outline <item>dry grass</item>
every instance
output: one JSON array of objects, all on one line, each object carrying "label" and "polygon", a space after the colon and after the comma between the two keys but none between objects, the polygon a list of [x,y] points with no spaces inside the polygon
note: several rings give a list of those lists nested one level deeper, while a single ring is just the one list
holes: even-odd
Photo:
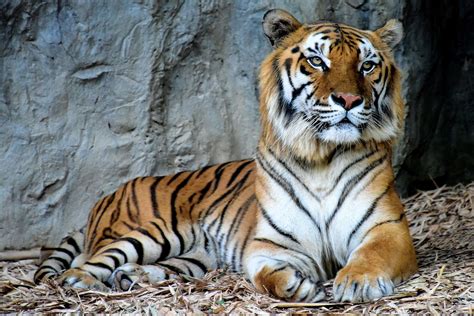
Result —
[{"label": "dry grass", "polygon": [[[15,262],[0,262],[0,312],[119,312],[128,313],[137,312],[151,314],[180,313],[250,313],[315,312],[400,313],[428,312],[433,314],[444,313],[461,313],[472,314],[474,310],[474,182],[467,186],[443,187],[433,191],[421,192],[405,201],[419,260],[420,272],[398,288],[394,295],[370,304],[352,304],[332,303],[330,295],[328,301],[314,304],[295,304],[285,303],[255,292],[252,286],[240,275],[226,273],[222,271],[209,272],[203,280],[182,279],[151,285],[144,285],[139,289],[128,292],[105,293],[67,289],[62,288],[53,282],[36,286],[31,281],[32,274],[36,267],[32,259]],[[326,286],[330,294],[331,282],[327,282]]]}]

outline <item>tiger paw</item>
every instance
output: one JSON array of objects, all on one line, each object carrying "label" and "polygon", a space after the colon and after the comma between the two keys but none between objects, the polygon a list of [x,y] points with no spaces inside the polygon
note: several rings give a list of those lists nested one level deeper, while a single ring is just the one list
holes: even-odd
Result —
[{"label": "tiger paw", "polygon": [[88,289],[106,292],[110,290],[105,284],[95,278],[85,271],[79,269],[70,269],[64,272],[58,280],[59,284],[68,285],[74,288]]},{"label": "tiger paw", "polygon": [[268,292],[277,297],[288,301],[303,302],[316,302],[324,299],[326,295],[323,287],[318,283],[314,281],[309,277],[305,277],[298,271],[287,266],[278,269],[265,267],[255,276],[255,286],[262,292]]},{"label": "tiger paw", "polygon": [[128,291],[129,290],[138,287],[138,282],[149,282],[148,278],[148,274],[146,273],[141,265],[134,263],[126,263],[118,268],[114,271],[109,279],[109,284],[111,284],[113,289],[116,290]]},{"label": "tiger paw", "polygon": [[388,275],[382,271],[378,271],[373,269],[369,270],[359,267],[349,265],[339,271],[334,281],[333,290],[334,300],[344,302],[366,302],[375,300],[393,293],[394,285],[392,281]]}]

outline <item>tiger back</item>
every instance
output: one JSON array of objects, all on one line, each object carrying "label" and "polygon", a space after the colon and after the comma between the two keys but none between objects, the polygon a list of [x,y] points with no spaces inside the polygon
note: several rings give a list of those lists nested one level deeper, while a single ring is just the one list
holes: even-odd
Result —
[{"label": "tiger back", "polygon": [[335,301],[369,301],[392,293],[394,286],[414,273],[417,267],[415,254],[403,208],[395,189],[391,158],[392,143],[402,127],[404,106],[401,94],[400,75],[390,51],[402,38],[401,24],[393,19],[377,31],[365,31],[341,24],[326,22],[304,25],[284,10],[271,10],[264,15],[263,29],[274,48],[262,64],[260,72],[260,107],[262,131],[255,159],[227,163],[162,177],[143,177],[127,182],[115,192],[97,202],[91,212],[85,229],[66,238],[42,264],[35,275],[35,282],[58,276],[61,283],[75,287],[106,290],[107,286],[127,290],[140,278],[153,283],[182,273],[200,278],[208,270],[223,267],[245,274],[258,290],[286,300],[315,302],[327,296],[320,283],[335,277],[333,293]]}]

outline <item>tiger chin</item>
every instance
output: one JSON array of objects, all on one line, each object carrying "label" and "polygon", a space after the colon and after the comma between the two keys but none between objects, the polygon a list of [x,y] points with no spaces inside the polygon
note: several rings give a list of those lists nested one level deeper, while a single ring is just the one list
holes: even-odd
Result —
[{"label": "tiger chin", "polygon": [[401,96],[400,75],[391,53],[392,48],[402,39],[402,26],[393,19],[377,31],[366,31],[345,25],[327,22],[302,24],[284,10],[271,10],[263,17],[263,30],[274,48],[260,68],[260,106],[262,130],[256,158],[210,166],[194,171],[187,171],[168,176],[136,178],[124,184],[115,192],[99,200],[91,210],[86,227],[64,239],[42,263],[34,277],[36,282],[55,277],[63,284],[79,288],[127,290],[139,281],[156,282],[183,274],[201,278],[208,270],[224,267],[245,274],[258,290],[288,301],[316,302],[327,297],[321,283],[334,277],[333,296],[335,301],[370,301],[393,293],[394,286],[417,271],[416,257],[403,207],[394,187],[394,175],[391,165],[391,145],[403,125],[404,104]]}]

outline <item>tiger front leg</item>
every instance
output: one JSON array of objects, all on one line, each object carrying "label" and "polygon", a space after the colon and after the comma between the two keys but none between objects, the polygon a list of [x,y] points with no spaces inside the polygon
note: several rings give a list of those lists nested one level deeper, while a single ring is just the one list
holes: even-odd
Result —
[{"label": "tiger front leg", "polygon": [[244,263],[245,272],[258,291],[270,294],[286,301],[303,302],[316,302],[324,299],[326,295],[324,289],[317,278],[313,273],[309,273],[311,265],[303,263],[300,259],[296,259],[295,255],[284,251],[278,252],[268,251],[268,248],[258,248],[258,241],[253,241],[254,245],[250,246],[251,250]]},{"label": "tiger front leg", "polygon": [[400,282],[406,279],[417,271],[417,266],[416,257],[410,234],[409,235],[408,225],[404,217],[397,220],[389,220],[382,224],[378,224],[368,231],[363,239],[363,241],[352,253],[346,266],[338,272],[334,282],[333,289],[334,298],[336,301],[365,302],[374,300],[393,293],[394,286]]}]

